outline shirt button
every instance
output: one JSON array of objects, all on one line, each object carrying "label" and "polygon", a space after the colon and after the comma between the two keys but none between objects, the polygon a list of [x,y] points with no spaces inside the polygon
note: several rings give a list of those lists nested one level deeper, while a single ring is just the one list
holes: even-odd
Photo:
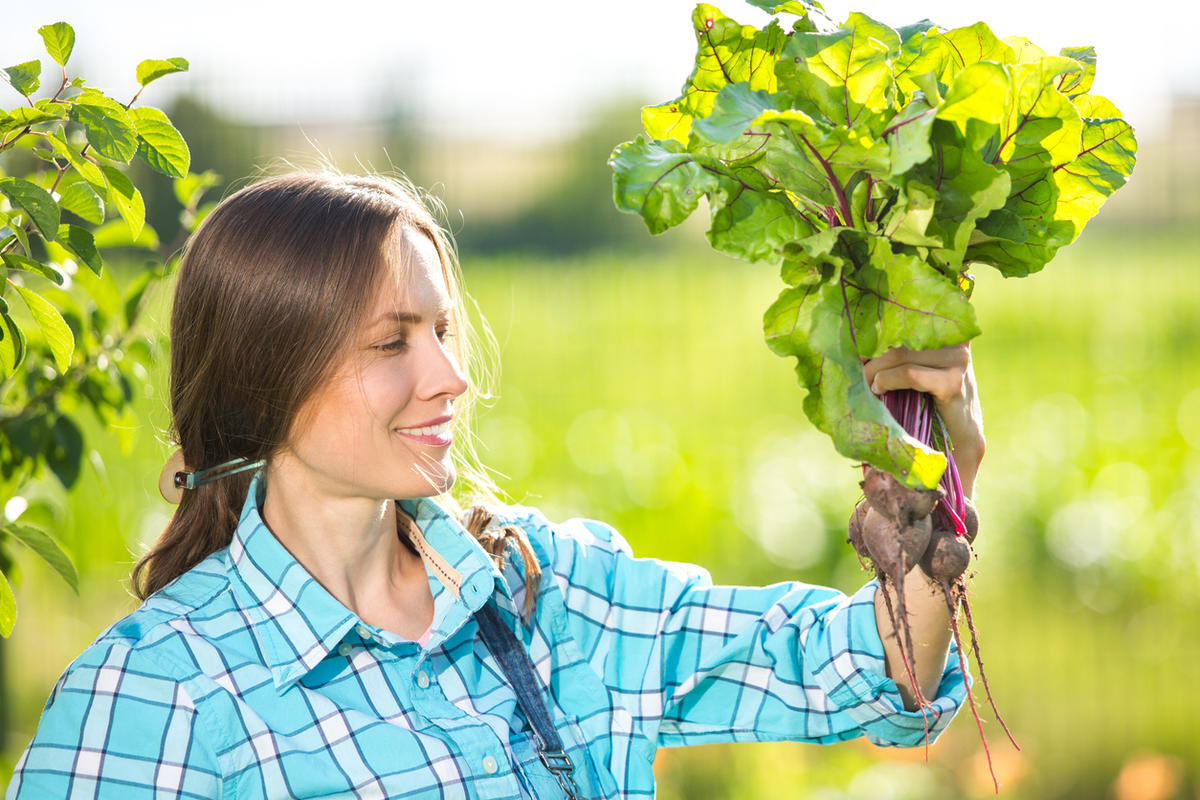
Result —
[{"label": "shirt button", "polygon": [[348,656],[353,652],[353,647],[350,643],[344,642],[338,646],[338,653],[342,656]]},{"label": "shirt button", "polygon": [[365,640],[369,640],[371,637],[371,633],[365,626],[360,624],[356,626],[355,630],[359,637]]},{"label": "shirt button", "polygon": [[498,764],[495,758],[489,755],[482,760],[482,766],[486,773],[493,774],[498,771]]},{"label": "shirt button", "polygon": [[423,670],[416,673],[416,681],[419,687],[422,689],[428,688],[430,681],[429,675]]}]

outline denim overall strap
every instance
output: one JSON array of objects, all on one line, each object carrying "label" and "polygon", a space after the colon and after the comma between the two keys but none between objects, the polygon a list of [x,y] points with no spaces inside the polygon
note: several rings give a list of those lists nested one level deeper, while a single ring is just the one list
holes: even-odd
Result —
[{"label": "denim overall strap", "polygon": [[546,767],[558,780],[568,800],[583,800],[572,776],[574,765],[566,753],[543,700],[535,673],[527,652],[490,603],[485,603],[475,614],[482,640],[501,666],[515,693],[518,703],[537,738],[539,755]]}]

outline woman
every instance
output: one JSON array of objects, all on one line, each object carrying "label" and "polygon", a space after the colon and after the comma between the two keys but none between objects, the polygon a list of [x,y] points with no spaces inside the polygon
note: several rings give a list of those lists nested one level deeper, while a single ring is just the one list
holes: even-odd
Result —
[{"label": "woman", "polygon": [[[863,735],[878,744],[913,746],[942,732],[965,695],[941,598],[914,569],[907,594],[917,646],[917,677],[933,708],[917,711],[874,580],[852,596],[795,581],[760,587],[714,586],[703,567],[635,557],[613,528],[588,519],[552,524],[535,509],[498,503],[470,447],[467,418],[475,385],[462,370],[476,361],[468,341],[459,276],[445,235],[413,190],[393,180],[295,173],[261,181],[224,199],[193,236],[179,269],[171,323],[172,433],[181,448],[164,469],[164,495],[180,504],[169,526],[132,575],[142,606],[104,631],[66,670],[53,689],[33,740],[18,763],[7,797],[448,797],[521,798],[653,796],[655,748],[724,741],[802,740],[829,743]],[[906,387],[932,391],[948,424],[968,493],[983,450],[981,420],[966,346],[925,353],[894,351],[863,366],[876,392]],[[458,480],[461,497],[485,501],[467,513],[447,492]]]}]

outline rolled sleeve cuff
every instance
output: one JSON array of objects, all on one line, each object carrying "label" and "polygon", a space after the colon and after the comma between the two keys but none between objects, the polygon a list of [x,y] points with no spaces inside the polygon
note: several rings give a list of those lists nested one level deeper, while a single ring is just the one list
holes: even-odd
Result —
[{"label": "rolled sleeve cuff", "polygon": [[927,723],[930,743],[935,741],[954,716],[965,699],[966,689],[959,663],[957,645],[952,641],[936,696],[924,711],[906,711],[895,681],[887,677],[885,655],[875,618],[874,599],[878,586],[877,578],[872,580],[830,609],[819,624],[815,649],[809,649],[814,680],[836,706],[859,725],[867,739],[878,746],[917,746],[924,743]]}]

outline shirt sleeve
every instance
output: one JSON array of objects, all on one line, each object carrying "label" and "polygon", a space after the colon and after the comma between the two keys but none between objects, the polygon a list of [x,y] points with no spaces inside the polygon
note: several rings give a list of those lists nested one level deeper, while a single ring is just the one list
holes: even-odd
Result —
[{"label": "shirt sleeve", "polygon": [[960,707],[966,691],[956,646],[952,644],[932,708],[906,712],[894,680],[886,676],[885,657],[874,614],[875,579],[848,597],[837,590],[793,581],[759,587],[714,585],[707,570],[695,565],[634,556],[626,540],[610,525],[592,520],[574,519],[547,528],[553,550],[553,572],[564,596],[569,630],[587,660],[626,708],[649,740],[665,747],[717,742],[791,740],[829,743],[861,736],[880,746],[916,746],[937,739]]},{"label": "shirt sleeve", "polygon": [[218,798],[222,792],[222,779],[215,755],[202,744],[196,708],[182,684],[162,673],[125,642],[95,642],[61,674],[43,709],[34,737],[18,761],[5,797],[9,800],[62,797],[132,800],[147,798]]}]

